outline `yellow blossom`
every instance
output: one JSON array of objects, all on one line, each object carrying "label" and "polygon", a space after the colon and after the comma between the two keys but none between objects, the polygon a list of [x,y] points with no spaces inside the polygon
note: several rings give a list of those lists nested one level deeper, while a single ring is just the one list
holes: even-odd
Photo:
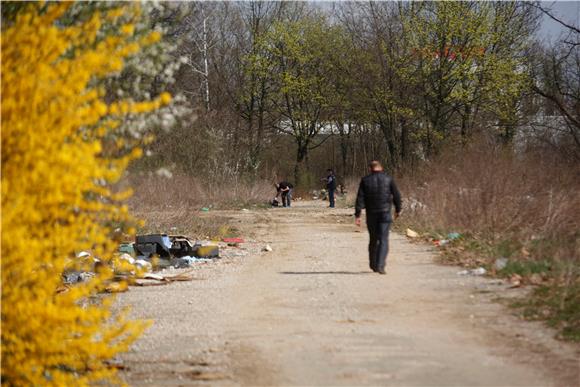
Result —
[{"label": "yellow blossom", "polygon": [[[92,86],[95,79],[103,78],[122,69],[124,58],[141,48],[129,39],[133,32],[131,24],[121,27],[121,33],[98,41],[97,36],[102,26],[119,18],[130,19],[139,14],[138,6],[127,3],[105,14],[97,13],[86,21],[67,27],[57,21],[72,3],[32,3],[16,17],[14,23],[2,30],[1,42],[2,56],[1,156],[2,232],[2,382],[8,385],[83,385],[116,383],[115,371],[105,364],[106,360],[127,349],[143,330],[144,324],[127,320],[126,314],[112,315],[110,297],[94,299],[96,292],[123,290],[123,286],[109,287],[112,272],[106,263],[112,262],[116,246],[111,237],[113,225],[131,222],[126,208],[120,203],[129,193],[111,194],[110,185],[117,181],[130,161],[140,155],[138,148],[123,157],[114,157],[113,143],[104,141],[112,129],[118,127],[125,115],[148,112],[169,101],[170,97],[164,93],[157,100],[144,102],[120,101],[108,106],[103,99],[106,90]],[[93,280],[67,288],[62,286],[62,272],[70,268],[92,270],[92,260],[82,261],[75,257],[79,251],[90,251],[105,264]],[[141,45],[159,38],[153,32]]]}]

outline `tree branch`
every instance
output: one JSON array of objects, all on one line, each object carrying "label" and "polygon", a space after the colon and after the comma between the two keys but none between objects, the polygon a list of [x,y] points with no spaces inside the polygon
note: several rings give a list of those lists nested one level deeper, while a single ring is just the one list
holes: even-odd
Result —
[{"label": "tree branch", "polygon": [[547,10],[538,4],[530,3],[532,6],[538,9],[550,18],[565,27],[579,34],[580,34],[580,29],[577,27],[566,23],[558,18],[554,16]]}]

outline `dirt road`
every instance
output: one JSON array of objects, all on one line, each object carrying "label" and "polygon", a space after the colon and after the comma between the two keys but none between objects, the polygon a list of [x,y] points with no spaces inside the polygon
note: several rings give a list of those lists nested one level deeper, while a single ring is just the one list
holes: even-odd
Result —
[{"label": "dirt road", "polygon": [[155,323],[122,359],[126,369],[122,374],[130,385],[309,385],[483,386],[527,386],[578,385],[578,348],[552,340],[551,333],[538,324],[521,322],[494,299],[509,292],[501,282],[482,278],[457,276],[458,268],[434,264],[432,251],[426,246],[409,243],[400,235],[391,235],[391,248],[385,277],[369,271],[366,254],[367,231],[356,232],[350,210],[323,208],[322,202],[303,202],[292,208],[228,213],[239,221],[242,229],[255,231],[257,239],[272,245],[273,251],[240,256],[196,267],[196,280],[157,287],[133,288],[118,298],[119,305],[132,305],[134,317],[153,319]]}]

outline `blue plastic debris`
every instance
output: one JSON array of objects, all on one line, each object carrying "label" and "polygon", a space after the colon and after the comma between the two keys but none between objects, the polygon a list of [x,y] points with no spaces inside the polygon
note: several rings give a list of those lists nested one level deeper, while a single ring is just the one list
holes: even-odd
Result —
[{"label": "blue plastic debris", "polygon": [[447,238],[450,240],[452,240],[460,238],[461,234],[456,232],[452,232],[447,235]]}]

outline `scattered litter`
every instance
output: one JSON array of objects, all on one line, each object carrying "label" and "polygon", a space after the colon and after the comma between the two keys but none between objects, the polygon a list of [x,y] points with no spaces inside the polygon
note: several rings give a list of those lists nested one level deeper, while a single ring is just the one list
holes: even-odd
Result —
[{"label": "scattered litter", "polygon": [[71,284],[75,283],[80,282],[80,272],[70,272],[68,273],[64,273],[63,276],[63,283],[66,284]]},{"label": "scattered litter", "polygon": [[485,275],[487,272],[485,268],[481,267],[478,268],[469,270],[463,270],[458,272],[457,275],[464,275],[481,276]]},{"label": "scattered litter", "polygon": [[171,266],[177,268],[183,268],[190,267],[196,263],[203,262],[207,262],[211,259],[193,257],[189,256],[183,256],[185,257],[175,258],[171,260]]},{"label": "scattered litter", "polygon": [[479,276],[485,275],[487,271],[486,270],[486,269],[482,267],[478,267],[480,268],[474,269],[471,272],[472,275]]},{"label": "scattered litter", "polygon": [[164,276],[158,274],[150,273],[145,273],[142,278],[145,279],[151,279],[155,280],[162,281],[164,280]]},{"label": "scattered litter", "polygon": [[263,248],[263,251],[270,252],[274,251],[273,250],[272,248],[269,244],[267,245]]},{"label": "scattered litter", "polygon": [[240,238],[223,238],[222,241],[226,243],[244,243],[244,239]]},{"label": "scattered litter", "polygon": [[194,278],[190,275],[191,271],[185,272],[173,275],[164,275],[149,273],[145,274],[142,278],[134,281],[134,285],[139,286],[157,286],[166,284],[177,281],[190,281]]},{"label": "scattered litter", "polygon": [[148,286],[163,286],[169,283],[167,282],[162,282],[154,280],[144,279],[138,279],[134,281],[133,285],[136,286],[143,286],[141,287]]},{"label": "scattered litter", "polygon": [[126,253],[123,253],[119,258],[126,261],[132,265],[135,265],[135,259],[130,255]]},{"label": "scattered litter", "polygon": [[461,234],[460,234],[456,232],[452,232],[448,234],[447,237],[449,240],[453,240],[457,239],[461,237]]},{"label": "scattered litter", "polygon": [[404,206],[410,208],[410,210],[414,211],[418,210],[422,210],[427,208],[428,207],[416,199],[415,198],[411,198],[404,202]]},{"label": "scattered litter", "polygon": [[134,247],[134,243],[123,243],[119,245],[118,252],[121,253],[126,253],[132,256],[135,256],[136,254],[135,248]]},{"label": "scattered litter", "polygon": [[521,286],[522,284],[522,277],[518,274],[513,274],[510,278],[509,280],[512,285],[510,288],[517,288]]},{"label": "scattered litter", "polygon": [[158,176],[170,179],[173,177],[173,173],[166,168],[159,168],[156,172],[156,173]]},{"label": "scattered litter", "polygon": [[89,280],[95,276],[95,273],[89,272],[70,271],[72,272],[67,272],[62,275],[63,279],[63,284],[67,285],[72,284],[88,281]]},{"label": "scattered litter", "polygon": [[242,209],[240,210],[244,212],[249,212],[249,209],[244,208]]},{"label": "scattered litter", "polygon": [[112,293],[117,293],[124,292],[128,290],[128,286],[127,282],[123,281],[121,282],[113,282],[108,285],[105,289],[107,292]]},{"label": "scattered litter", "polygon": [[174,258],[171,259],[170,263],[171,267],[177,268],[181,268],[190,267],[192,263],[191,257],[187,256],[186,257]]},{"label": "scattered litter", "polygon": [[93,257],[91,253],[86,251],[80,251],[76,256],[77,258],[83,262],[89,263],[91,261],[94,263],[100,262],[99,258]]},{"label": "scattered litter", "polygon": [[503,257],[496,259],[494,263],[494,268],[498,271],[502,270],[506,267],[508,263],[508,259],[504,257]]},{"label": "scattered litter", "polygon": [[79,278],[81,282],[84,282],[89,280],[95,276],[96,274],[92,272],[82,272],[79,274]]},{"label": "scattered litter", "polygon": [[209,208],[205,207],[201,208],[201,211],[204,212],[208,212],[209,210]]},{"label": "scattered litter", "polygon": [[444,246],[450,242],[449,240],[444,239],[442,240],[437,240],[433,241],[434,245],[438,247]]},{"label": "scattered litter", "polygon": [[172,282],[175,281],[189,281],[193,280],[193,277],[187,273],[180,273],[182,274],[178,274],[171,276],[164,276],[165,280]]},{"label": "scattered litter", "polygon": [[207,246],[199,246],[195,251],[195,256],[201,258],[215,258],[219,257],[219,247],[217,246],[209,245]]},{"label": "scattered litter", "polygon": [[410,238],[415,238],[419,237],[419,234],[411,229],[409,228],[407,228],[406,231],[406,236]]},{"label": "scattered litter", "polygon": [[135,262],[135,264],[138,268],[150,271],[152,270],[152,264],[149,262],[145,260],[141,259],[137,259]]}]

